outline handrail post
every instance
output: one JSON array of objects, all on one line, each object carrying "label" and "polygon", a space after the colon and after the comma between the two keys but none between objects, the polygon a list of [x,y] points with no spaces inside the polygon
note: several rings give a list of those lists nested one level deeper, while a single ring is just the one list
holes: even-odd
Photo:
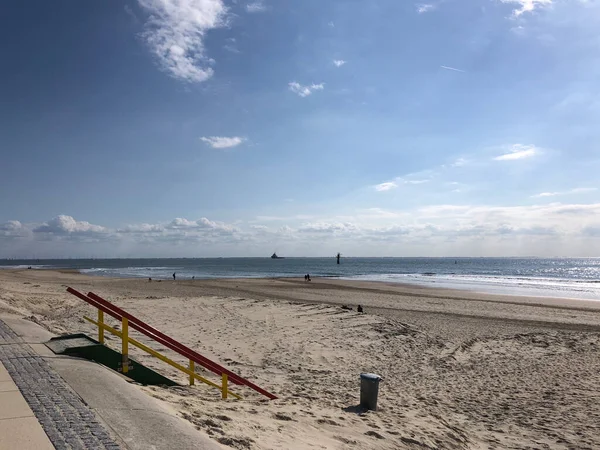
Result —
[{"label": "handrail post", "polygon": [[228,377],[227,373],[222,373],[222,399],[227,399],[228,385]]},{"label": "handrail post", "polygon": [[[193,360],[189,360],[189,368],[192,373],[195,373],[195,363]],[[195,378],[191,373],[189,376],[189,382],[190,386],[193,386],[195,383]]]},{"label": "handrail post", "polygon": [[128,334],[128,320],[125,316],[122,319],[122,373],[126,374],[129,370],[128,349],[128,343],[129,339]]},{"label": "handrail post", "polygon": [[105,340],[104,331],[104,311],[98,309],[98,324],[99,322],[98,331],[98,339],[100,343],[100,344],[104,344]]}]

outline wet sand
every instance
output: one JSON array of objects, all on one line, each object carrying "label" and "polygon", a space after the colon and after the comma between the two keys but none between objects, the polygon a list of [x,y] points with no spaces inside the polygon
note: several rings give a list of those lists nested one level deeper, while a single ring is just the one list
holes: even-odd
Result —
[{"label": "wet sand", "polygon": [[[322,448],[359,449],[600,448],[600,302],[504,296],[394,284],[318,279],[308,283],[301,279],[250,279],[162,281],[89,277],[68,271],[2,270],[0,274],[0,313],[25,316],[56,333],[96,332],[81,316],[94,314],[92,308],[64,291],[67,285],[84,292],[94,291],[193,348],[277,394],[281,399],[269,402],[245,389],[236,388],[245,400],[220,402],[217,391],[201,385],[175,388],[143,387],[148,393],[171,404],[180,414],[227,448]],[[357,410],[360,372],[375,372],[383,376],[378,412],[361,413]],[[136,359],[185,384],[186,377],[150,356],[132,352]],[[166,350],[142,338],[143,342],[161,351]],[[115,337],[108,344],[118,349],[119,342]],[[358,303],[363,305],[365,314],[356,313]]]}]

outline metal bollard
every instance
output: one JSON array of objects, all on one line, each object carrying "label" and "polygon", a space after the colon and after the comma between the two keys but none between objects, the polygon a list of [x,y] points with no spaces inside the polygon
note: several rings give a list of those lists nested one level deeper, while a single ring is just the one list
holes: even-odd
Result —
[{"label": "metal bollard", "polygon": [[371,373],[361,373],[360,376],[361,380],[360,397],[360,406],[366,409],[375,411],[377,408],[378,393],[379,389],[379,384],[381,380],[381,376]]}]

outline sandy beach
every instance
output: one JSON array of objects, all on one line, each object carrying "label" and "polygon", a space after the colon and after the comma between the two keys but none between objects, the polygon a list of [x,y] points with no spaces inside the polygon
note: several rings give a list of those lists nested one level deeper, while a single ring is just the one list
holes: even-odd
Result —
[{"label": "sandy beach", "polygon": [[[182,416],[226,448],[251,449],[296,449],[321,448],[344,449],[567,449],[600,448],[600,303],[589,301],[500,296],[393,284],[317,279],[307,283],[300,279],[252,279],[161,281],[91,277],[68,271],[32,270],[0,270],[0,314],[26,317],[57,334],[83,332],[95,336],[95,328],[81,318],[94,313],[93,308],[65,292],[67,285],[83,292],[93,291],[191,347],[279,396],[279,400],[265,401],[247,388],[234,388],[244,399],[220,401],[219,392],[204,385],[171,388],[141,387],[145,392],[168,403]],[[374,372],[383,376],[377,412],[358,413],[360,372]],[[150,356],[132,350],[133,357],[185,385],[187,377]],[[181,358],[142,337],[138,339],[181,362]],[[119,342],[115,337],[107,343],[118,349]],[[358,303],[364,306],[364,314],[356,313]]]}]

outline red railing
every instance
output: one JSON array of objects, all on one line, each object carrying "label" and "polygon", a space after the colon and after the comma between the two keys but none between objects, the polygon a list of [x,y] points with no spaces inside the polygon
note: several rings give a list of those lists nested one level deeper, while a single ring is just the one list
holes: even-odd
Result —
[{"label": "red railing", "polygon": [[230,381],[238,385],[244,385],[265,396],[270,399],[276,399],[276,396],[234,373],[215,362],[203,356],[144,322],[120,308],[97,295],[91,292],[86,295],[79,292],[74,289],[69,287],[67,291],[116,319],[120,321],[124,317],[128,319],[130,327],[136,330],[159,343],[220,376],[226,373]]}]

